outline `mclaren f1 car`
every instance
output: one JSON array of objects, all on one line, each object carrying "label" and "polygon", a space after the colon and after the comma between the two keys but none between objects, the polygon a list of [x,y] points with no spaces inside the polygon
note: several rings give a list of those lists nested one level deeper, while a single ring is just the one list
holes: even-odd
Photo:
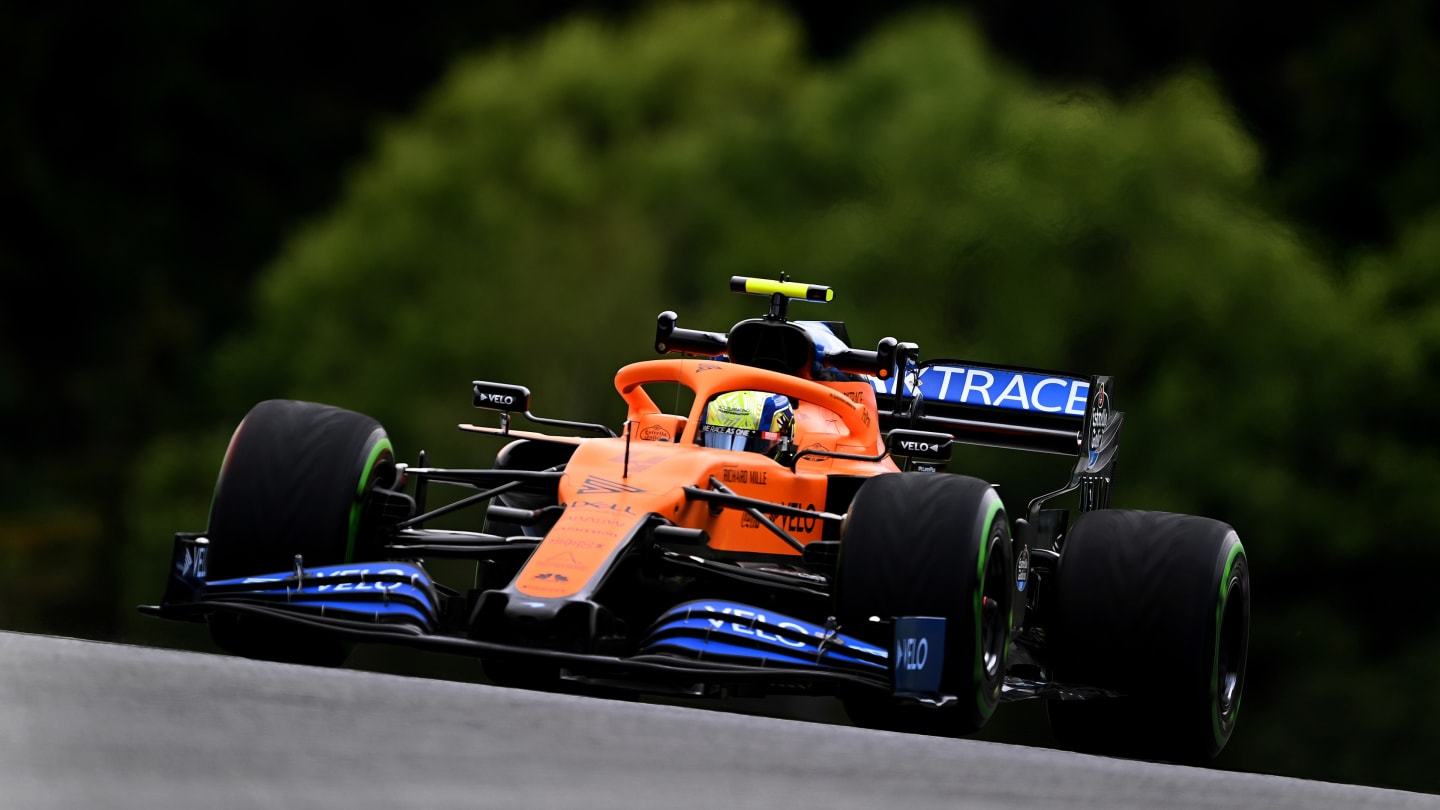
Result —
[{"label": "mclaren f1 car", "polygon": [[[219,648],[248,657],[337,666],[354,642],[383,643],[474,656],[498,684],[547,689],[607,689],[659,695],[834,695],[857,725],[944,735],[975,733],[1004,701],[1041,698],[1059,744],[1081,750],[1188,761],[1216,756],[1232,734],[1239,710],[1248,642],[1250,580],[1244,547],[1230,525],[1202,517],[1109,508],[1122,423],[1110,378],[920,356],[918,346],[886,337],[872,350],[853,347],[842,322],[792,320],[791,303],[832,301],[830,288],[781,280],[733,278],[732,290],[768,298],[768,312],[720,332],[681,328],[673,311],[658,316],[653,349],[667,357],[626,365],[614,379],[627,416],[617,427],[536,416],[525,386],[476,380],[470,390],[473,407],[498,414],[498,425],[461,424],[460,431],[503,441],[492,467],[467,470],[400,461],[380,423],[353,410],[290,400],[261,401],[241,420],[226,451],[205,531],[177,533],[163,600],[140,610],[164,618],[206,622]],[[1025,503],[1006,503],[995,485],[950,469],[955,442],[1070,456],[1069,476],[1056,490]],[[667,412],[653,391],[688,391],[684,412]],[[444,584],[431,574],[455,561],[463,561],[464,582]],[[432,527],[465,514],[474,516],[468,530]],[[518,428],[519,417],[547,432]],[[459,497],[431,497],[440,486]]]}]

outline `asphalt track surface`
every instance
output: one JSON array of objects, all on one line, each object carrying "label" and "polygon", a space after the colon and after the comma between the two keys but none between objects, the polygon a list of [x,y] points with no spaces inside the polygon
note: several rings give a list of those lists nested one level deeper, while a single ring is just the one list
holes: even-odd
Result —
[{"label": "asphalt track surface", "polygon": [[1142,763],[967,740],[947,740],[680,707],[555,695],[350,670],[322,670],[194,653],[0,632],[0,808],[342,807],[613,808],[957,808],[1438,808],[1440,797],[1276,777]]}]

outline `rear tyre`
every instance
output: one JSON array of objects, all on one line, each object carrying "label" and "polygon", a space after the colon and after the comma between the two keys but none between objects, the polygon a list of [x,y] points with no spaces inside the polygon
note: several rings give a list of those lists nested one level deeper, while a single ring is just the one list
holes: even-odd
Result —
[{"label": "rear tyre", "polygon": [[[385,431],[376,420],[355,412],[319,404],[287,400],[269,400],[255,405],[234,432],[216,485],[207,534],[210,544],[207,577],[210,581],[291,571],[299,554],[307,568],[373,559],[380,541],[374,528],[364,517],[365,494],[376,484],[394,477],[394,453]],[[339,666],[348,654],[348,644],[255,617],[213,616],[210,626],[213,640],[224,650],[248,657],[308,664]]]},{"label": "rear tyre", "polygon": [[929,616],[946,618],[945,658],[940,690],[959,699],[944,708],[900,704],[888,695],[854,694],[841,698],[855,725],[952,737],[972,733],[987,723],[998,702],[1006,668],[1014,593],[1009,527],[1000,497],[988,483],[974,478],[932,473],[901,473],[876,476],[863,484],[853,500],[843,529],[837,584],[836,613],[844,632],[887,647],[894,642],[888,623],[877,633],[870,617]]},{"label": "rear tyre", "polygon": [[1123,697],[1086,701],[1051,701],[1047,707],[1052,731],[1061,746],[1083,752],[1200,764],[1216,756],[1231,736],[1238,716],[1248,649],[1250,583],[1247,557],[1236,532],[1225,523],[1188,515],[1120,510],[1101,510],[1084,514],[1065,539],[1055,581],[1052,673],[1055,681],[1101,687],[1121,693]]}]

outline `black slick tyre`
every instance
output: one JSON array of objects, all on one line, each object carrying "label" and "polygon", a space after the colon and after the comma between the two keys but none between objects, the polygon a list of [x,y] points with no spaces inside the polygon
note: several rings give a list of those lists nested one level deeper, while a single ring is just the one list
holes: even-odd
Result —
[{"label": "black slick tyre", "polygon": [[[373,559],[377,539],[364,518],[365,495],[370,488],[394,476],[394,453],[387,435],[377,420],[358,413],[320,404],[288,400],[267,400],[254,406],[234,432],[216,484],[207,533],[210,544],[207,579],[213,581],[293,570],[297,554],[307,568]],[[209,623],[213,640],[224,650],[249,657],[321,665],[340,665],[348,652],[346,644],[253,617],[215,615]]]},{"label": "black slick tyre", "polygon": [[843,529],[836,588],[836,613],[842,631],[886,647],[894,642],[889,619],[902,616],[932,616],[946,619],[945,657],[940,690],[957,698],[942,708],[903,703],[885,694],[857,693],[841,697],[855,725],[952,737],[972,733],[985,725],[997,705],[1005,672],[1014,594],[1009,526],[1001,499],[990,485],[976,478],[930,473],[900,473],[880,475],[864,483],[854,497]]},{"label": "black slick tyre", "polygon": [[1063,747],[1091,753],[1198,764],[1216,757],[1231,736],[1238,717],[1248,651],[1250,579],[1246,554],[1235,530],[1222,522],[1188,515],[1122,510],[1100,510],[1082,515],[1065,539],[1057,572],[1052,633],[1052,676],[1058,682],[1110,689],[1122,696],[1084,701],[1052,700],[1047,706],[1052,732]]}]

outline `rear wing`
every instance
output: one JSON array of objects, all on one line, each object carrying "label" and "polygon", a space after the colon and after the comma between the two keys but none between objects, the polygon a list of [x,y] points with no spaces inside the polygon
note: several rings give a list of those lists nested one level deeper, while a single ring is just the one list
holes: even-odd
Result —
[{"label": "rear wing", "polygon": [[1081,377],[1060,372],[945,359],[916,362],[913,344],[902,344],[900,367],[906,370],[888,379],[871,378],[879,405],[881,430],[914,429],[950,434],[956,441],[975,445],[1049,453],[1077,457],[1070,487],[1085,485],[1087,500],[1099,506],[1107,501],[1124,413],[1114,410],[1112,377],[1104,376]]},{"label": "rear wing", "polygon": [[950,433],[958,441],[979,445],[1044,452],[1070,456],[1080,453],[1093,428],[1105,429],[1111,418],[1110,400],[1111,378],[1107,376],[1081,377],[1058,372],[945,359],[907,365],[906,372],[887,380],[872,378],[881,412],[882,427],[904,427]]}]

